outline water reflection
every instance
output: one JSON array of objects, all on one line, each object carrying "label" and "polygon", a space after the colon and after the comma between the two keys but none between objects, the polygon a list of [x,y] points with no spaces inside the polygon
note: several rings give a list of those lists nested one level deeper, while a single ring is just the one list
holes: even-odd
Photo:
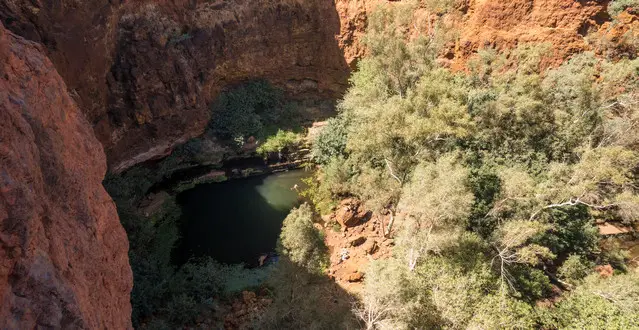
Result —
[{"label": "water reflection", "polygon": [[222,183],[200,185],[179,195],[178,201],[182,207],[182,238],[177,257],[181,263],[192,256],[211,256],[222,263],[244,263],[255,266],[260,255],[273,251],[281,229],[282,222],[290,210],[299,203],[298,190],[303,189],[301,179],[311,174],[301,170],[296,170],[263,176],[231,181]]}]

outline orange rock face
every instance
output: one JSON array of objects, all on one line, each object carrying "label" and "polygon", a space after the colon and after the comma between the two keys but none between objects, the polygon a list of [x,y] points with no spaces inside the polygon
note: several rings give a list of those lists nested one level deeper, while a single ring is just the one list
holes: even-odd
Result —
[{"label": "orange rock face", "polygon": [[[368,0],[276,0],[267,2],[236,0],[227,1],[147,0],[125,1],[87,0],[62,2],[49,6],[37,1],[20,1],[0,2],[0,20],[7,22],[7,28],[24,37],[42,44],[90,122],[105,149],[110,170],[118,172],[138,163],[169,154],[174,146],[202,133],[208,121],[216,117],[210,113],[209,106],[223,88],[251,79],[263,78],[283,88],[291,95],[337,98],[346,90],[348,75],[366,50],[361,42],[370,14],[379,5],[394,5],[402,1]],[[459,0],[461,13],[448,22],[458,34],[442,60],[455,70],[463,70],[468,60],[477,50],[487,47],[502,49],[528,42],[547,42],[553,46],[549,66],[556,65],[571,54],[593,48],[584,38],[610,20],[606,11],[608,1],[542,0]],[[415,13],[415,21],[431,20],[436,14],[421,8]],[[614,31],[626,31],[617,25]],[[429,33],[425,29],[412,34]]]},{"label": "orange rock face", "polygon": [[101,185],[106,169],[106,163],[102,147],[93,134],[91,127],[67,91],[67,87],[39,45],[11,34],[0,25],[0,329],[66,328],[113,329],[131,329],[130,291],[132,287],[132,277],[127,255],[128,247],[126,235],[119,222],[114,204]]},{"label": "orange rock face", "polygon": [[513,0],[509,1],[493,0],[470,0],[467,12],[459,26],[460,36],[456,46],[453,68],[462,69],[470,56],[480,48],[493,47],[499,49],[512,48],[522,43],[549,43],[552,47],[552,54],[553,62],[549,65],[556,65],[573,54],[590,48],[584,37],[590,33],[596,31],[602,23],[610,20],[607,10],[607,1],[541,0]]}]

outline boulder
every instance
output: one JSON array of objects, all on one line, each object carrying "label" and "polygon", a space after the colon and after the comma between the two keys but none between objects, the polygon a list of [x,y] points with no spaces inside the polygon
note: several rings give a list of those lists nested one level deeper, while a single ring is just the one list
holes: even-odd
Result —
[{"label": "boulder", "polygon": [[365,241],[366,243],[366,237],[362,236],[356,236],[358,237],[351,238],[349,241],[349,245],[355,247],[362,245]]},{"label": "boulder", "polygon": [[358,225],[367,215],[366,211],[359,200],[351,198],[342,201],[337,209],[335,213],[335,219],[344,227],[352,227]]},{"label": "boulder", "polygon": [[363,247],[365,252],[368,254],[374,254],[378,249],[379,248],[376,241],[372,240],[368,240],[364,245]]},{"label": "boulder", "polygon": [[349,274],[347,278],[348,282],[359,282],[363,280],[363,274],[357,271],[356,272]]}]

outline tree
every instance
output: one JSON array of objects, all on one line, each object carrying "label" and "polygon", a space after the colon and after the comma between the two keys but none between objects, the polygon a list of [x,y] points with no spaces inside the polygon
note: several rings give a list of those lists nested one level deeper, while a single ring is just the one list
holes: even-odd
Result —
[{"label": "tree", "polygon": [[277,152],[280,159],[282,151],[286,148],[290,148],[298,144],[302,140],[301,135],[291,131],[278,130],[274,136],[269,136],[264,143],[259,146],[256,151],[261,155],[265,156],[269,153],[273,152]]},{"label": "tree", "polygon": [[543,319],[546,326],[564,329],[630,329],[639,327],[639,277],[635,274],[618,275],[603,279],[596,274],[587,277],[585,281],[558,303],[555,309],[549,310]]},{"label": "tree", "polygon": [[328,260],[327,255],[327,250],[320,232],[313,226],[313,215],[311,207],[306,202],[297,208],[293,209],[285,219],[282,226],[282,230],[279,241],[278,248],[280,254],[288,258],[294,264],[305,269],[310,273],[321,273],[327,265]]},{"label": "tree", "polygon": [[591,273],[593,269],[593,264],[578,255],[572,254],[566,259],[559,269],[558,272],[559,277],[560,277],[569,283],[575,285],[581,282],[581,280]]},{"label": "tree", "polygon": [[[639,136],[639,60],[610,61],[589,53],[576,55],[561,66],[544,72],[544,62],[552,48],[545,44],[523,44],[511,50],[482,49],[469,63],[469,73],[455,73],[440,67],[435,59],[441,46],[432,35],[411,36],[407,31],[422,31],[414,20],[415,2],[385,7],[371,18],[366,38],[370,53],[359,62],[348,91],[339,107],[344,133],[331,153],[325,151],[317,177],[325,199],[356,195],[372,210],[389,212],[394,223],[394,255],[388,260],[375,262],[367,273],[361,304],[354,310],[367,328],[507,328],[530,329],[549,320],[550,328],[569,328],[571,315],[582,319],[577,324],[586,327],[588,318],[611,320],[612,324],[634,326],[632,313],[619,324],[618,313],[600,313],[597,309],[615,300],[632,300],[634,293],[608,295],[585,307],[589,277],[581,284],[594,265],[611,263],[619,273],[625,270],[623,253],[607,248],[598,233],[594,221],[635,221],[639,216],[639,184],[637,175]],[[542,299],[550,298],[552,284],[567,292],[557,299],[556,307],[541,311],[534,306]],[[438,1],[426,1],[419,8],[437,12]],[[602,282],[599,292],[616,287],[613,282]],[[577,309],[572,315],[565,306],[573,306]]]},{"label": "tree", "polygon": [[328,119],[326,126],[322,128],[319,134],[312,143],[312,147],[311,158],[317,163],[322,164],[326,164],[331,161],[331,159],[346,155],[345,152],[348,131],[347,128],[348,124],[347,120],[343,115]]}]

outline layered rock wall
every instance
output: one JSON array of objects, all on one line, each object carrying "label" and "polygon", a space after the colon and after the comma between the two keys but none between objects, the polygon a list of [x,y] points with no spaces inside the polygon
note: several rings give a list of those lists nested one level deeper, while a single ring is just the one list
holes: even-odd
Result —
[{"label": "layered rock wall", "polygon": [[469,0],[465,15],[461,21],[457,23],[459,27],[459,38],[456,43],[454,52],[453,69],[463,69],[468,58],[474,54],[478,49],[487,48],[503,49],[513,48],[522,43],[546,43],[551,46],[550,65],[557,65],[570,55],[592,48],[585,36],[598,30],[601,25],[611,19],[607,12],[608,0],[588,0],[584,1],[566,0]]},{"label": "layered rock wall", "polygon": [[[208,107],[222,89],[249,79],[265,79],[285,89],[292,96],[335,98],[346,90],[349,71],[366,51],[361,42],[370,13],[378,4],[391,5],[397,1],[367,0],[73,0],[63,1],[9,0],[0,2],[0,21],[23,39],[0,28],[0,328],[106,328],[121,329],[130,327],[130,304],[131,274],[127,258],[128,244],[112,202],[100,184],[108,165],[115,172],[147,160],[169,154],[174,145],[200,134],[212,117]],[[588,37],[594,30],[614,44],[632,31],[622,25],[638,24],[635,15],[626,15],[619,23],[611,24],[607,12],[608,0],[459,0],[458,14],[447,21],[458,34],[445,57],[453,69],[463,70],[468,59],[481,48],[510,48],[525,42],[548,42],[552,47],[554,65],[574,53],[594,48]],[[431,13],[422,2],[414,19],[430,21],[441,13]]]},{"label": "layered rock wall", "polygon": [[[270,1],[232,0],[142,0],[138,1],[110,0],[66,1],[38,1],[7,1],[0,3],[0,17],[9,29],[31,40],[41,42],[90,122],[94,125],[96,135],[105,148],[110,169],[117,172],[146,160],[167,155],[175,145],[202,133],[207,122],[216,115],[209,112],[209,105],[222,89],[249,79],[266,79],[285,89],[289,94],[330,98],[336,98],[345,91],[349,72],[366,50],[361,41],[370,14],[379,5],[393,5],[402,2],[379,0],[279,0]],[[606,14],[608,0],[512,0],[459,0],[455,15],[447,20],[457,35],[444,59],[453,69],[463,70],[468,59],[480,48],[510,48],[524,42],[546,42],[552,45],[552,65],[577,52],[592,48],[585,37],[611,18]],[[438,13],[429,12],[424,1],[416,13],[416,21],[432,20]],[[422,24],[420,33],[428,33],[426,24]]]},{"label": "layered rock wall", "polygon": [[130,329],[132,275],[128,260],[128,245],[126,235],[118,219],[114,203],[101,185],[106,170],[106,162],[102,147],[95,137],[91,126],[67,91],[67,87],[39,44],[25,40],[8,32],[0,24],[0,329],[64,328],[115,329]]}]

